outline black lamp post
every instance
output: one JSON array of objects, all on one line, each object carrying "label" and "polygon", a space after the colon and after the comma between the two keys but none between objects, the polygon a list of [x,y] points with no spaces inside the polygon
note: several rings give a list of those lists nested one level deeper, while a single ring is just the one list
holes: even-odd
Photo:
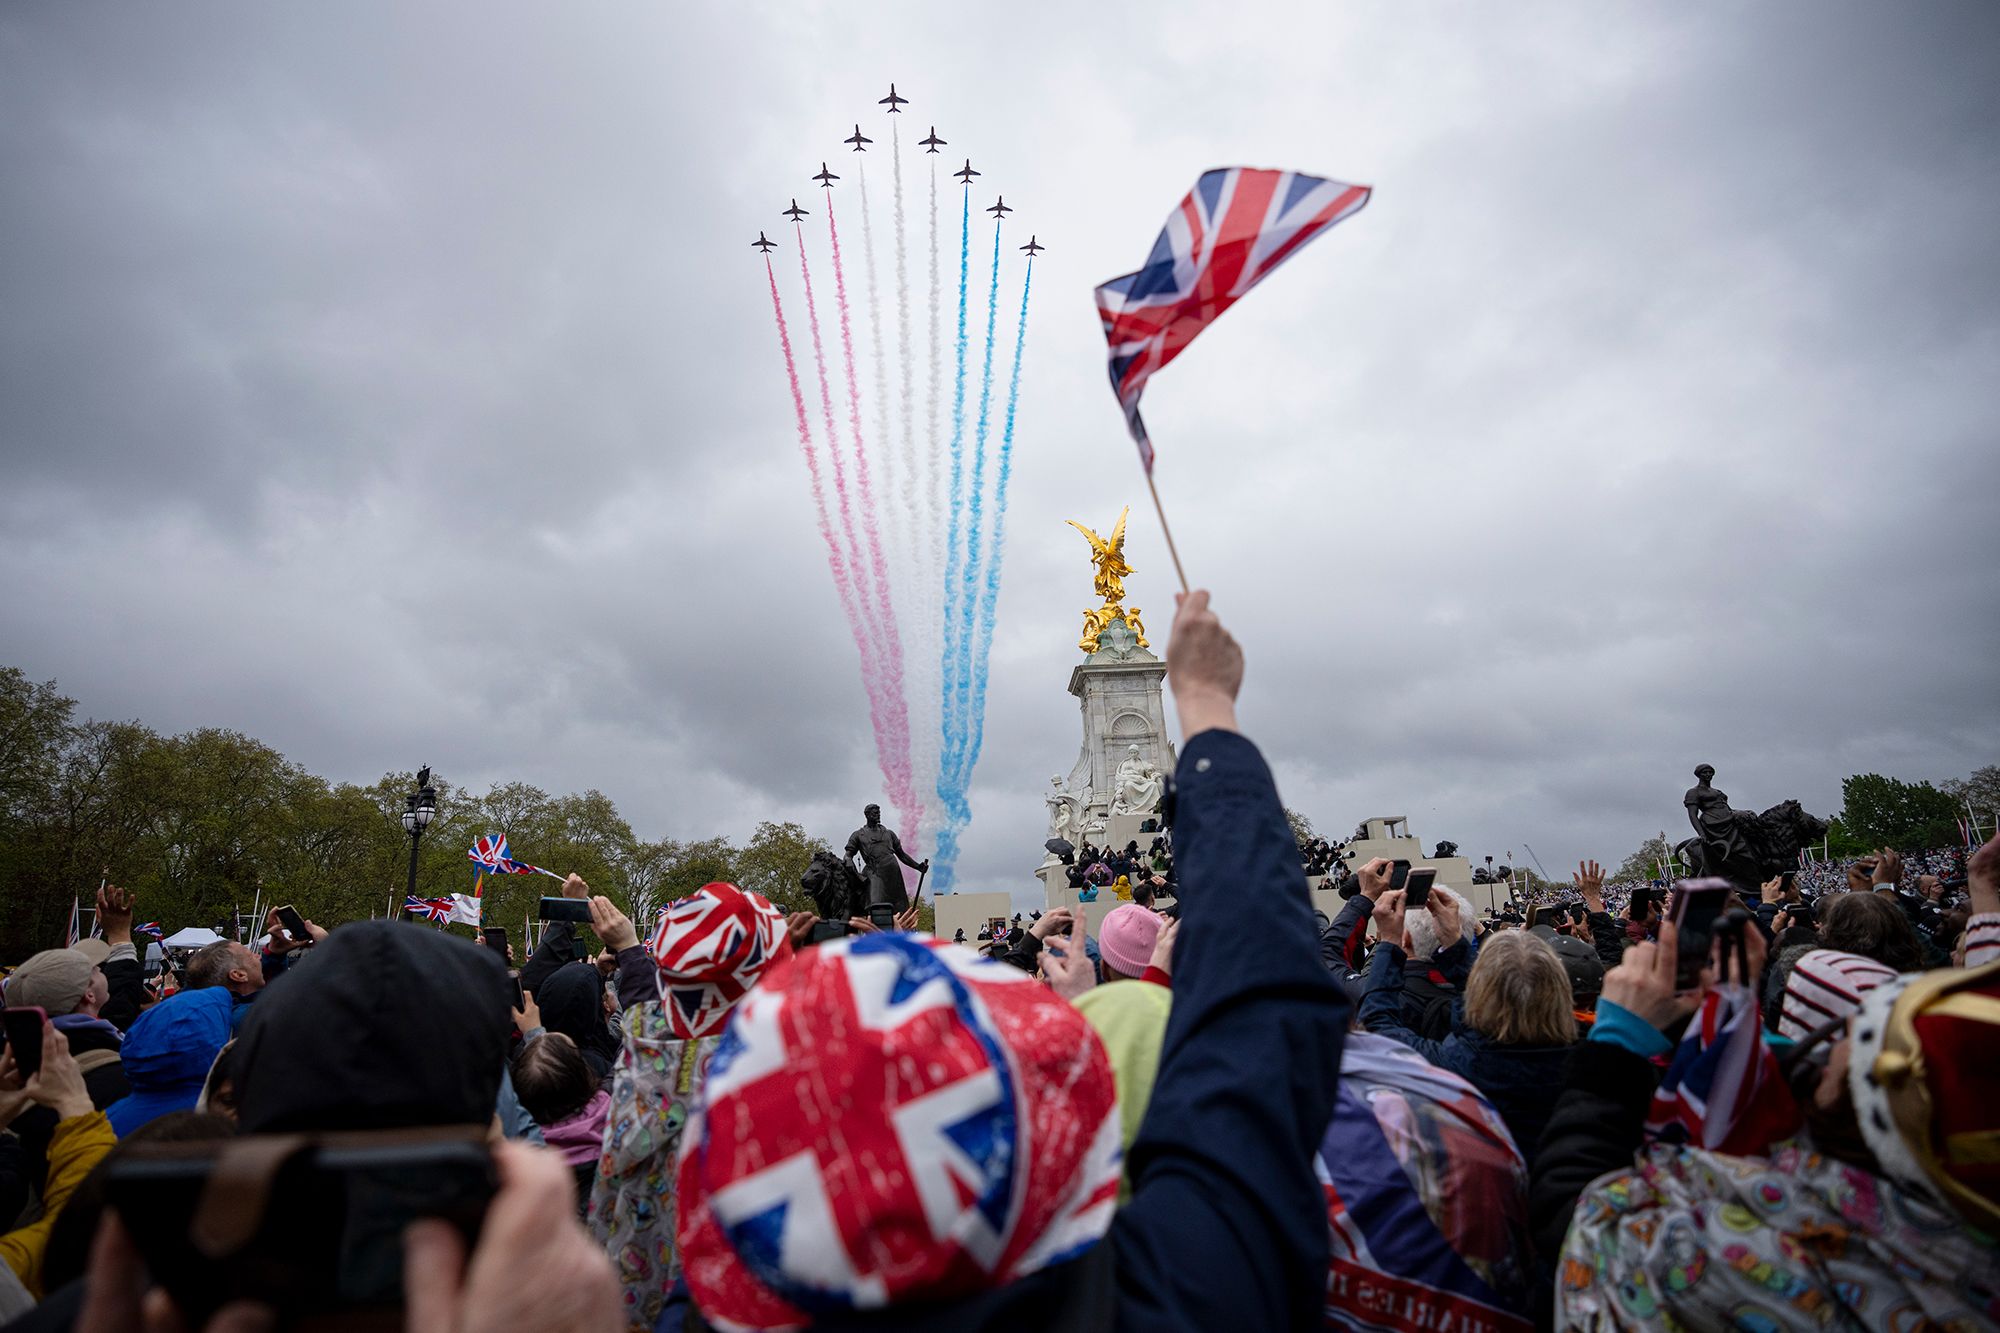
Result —
[{"label": "black lamp post", "polygon": [[411,849],[408,874],[408,894],[413,897],[416,893],[419,843],[423,832],[436,813],[436,792],[430,781],[431,770],[426,765],[417,774],[416,781],[418,789],[408,794],[406,808],[401,817],[403,826],[411,838]]}]

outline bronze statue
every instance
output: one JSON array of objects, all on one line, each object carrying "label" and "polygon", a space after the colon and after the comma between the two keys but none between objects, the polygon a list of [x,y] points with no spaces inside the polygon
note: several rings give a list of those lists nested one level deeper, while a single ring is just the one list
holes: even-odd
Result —
[{"label": "bronze statue", "polygon": [[897,862],[926,873],[931,862],[912,860],[904,850],[896,833],[882,824],[880,806],[872,803],[864,808],[865,824],[851,834],[845,848],[844,859],[851,865],[857,854],[862,860],[861,873],[867,881],[867,903],[883,902],[893,904],[899,912],[909,907],[909,896]]},{"label": "bronze statue", "polygon": [[1703,763],[1694,770],[1698,783],[1684,794],[1684,806],[1695,836],[1676,846],[1677,859],[1695,876],[1720,876],[1750,891],[1780,872],[1797,866],[1800,851],[1824,838],[1828,823],[1805,812],[1796,800],[1788,800],[1759,813],[1733,811],[1726,794],[1712,785],[1713,766]]}]

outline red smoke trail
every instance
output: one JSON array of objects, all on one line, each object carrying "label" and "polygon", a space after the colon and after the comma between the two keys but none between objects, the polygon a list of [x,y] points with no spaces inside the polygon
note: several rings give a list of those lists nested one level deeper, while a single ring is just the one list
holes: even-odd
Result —
[{"label": "red smoke trail", "polygon": [[[829,520],[818,454],[812,444],[805,406],[775,284],[775,270],[766,259],[789,377],[793,388],[801,440],[809,470],[818,520],[845,613],[859,653],[861,672],[880,758],[888,779],[889,736],[877,662],[878,650],[863,600],[863,587],[857,567],[861,558],[849,522],[847,534],[852,554],[843,554]],[[801,227],[797,227],[802,274],[829,450],[832,457],[844,519],[846,504],[831,393]]]},{"label": "red smoke trail", "polygon": [[[888,750],[881,756],[891,802],[898,807],[906,827],[916,828],[924,810],[914,791],[911,772],[907,701],[904,687],[902,652],[886,562],[882,550],[879,519],[862,431],[861,400],[852,341],[850,309],[831,193],[826,196],[830,240],[850,408],[850,424],[863,527],[869,553],[868,575],[872,578],[882,678],[884,709],[889,727]],[[836,484],[839,489],[844,523],[847,519],[848,503],[836,450]]]}]

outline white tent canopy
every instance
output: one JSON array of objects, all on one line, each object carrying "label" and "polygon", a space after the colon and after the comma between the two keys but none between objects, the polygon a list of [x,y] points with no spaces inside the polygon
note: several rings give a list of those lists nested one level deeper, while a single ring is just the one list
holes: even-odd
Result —
[{"label": "white tent canopy", "polygon": [[211,929],[197,927],[187,927],[162,941],[164,947],[170,949],[195,949],[219,942],[223,937]]}]

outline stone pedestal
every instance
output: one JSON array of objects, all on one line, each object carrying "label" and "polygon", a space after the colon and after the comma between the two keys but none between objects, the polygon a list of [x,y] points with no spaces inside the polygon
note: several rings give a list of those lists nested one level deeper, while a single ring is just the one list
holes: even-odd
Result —
[{"label": "stone pedestal", "polygon": [[[1138,835],[1138,826],[1151,812],[1128,817],[1109,814],[1116,796],[1116,775],[1131,746],[1137,745],[1141,758],[1165,774],[1172,771],[1177,757],[1168,737],[1162,693],[1166,664],[1138,642],[1138,637],[1122,620],[1115,620],[1101,633],[1099,649],[1074,668],[1068,689],[1080,702],[1083,738],[1079,756],[1062,788],[1076,796],[1082,810],[1081,824],[1070,840],[1121,846]],[[1107,825],[1104,830],[1087,833],[1083,830],[1100,821]],[[1114,835],[1112,821],[1129,831]]]}]

